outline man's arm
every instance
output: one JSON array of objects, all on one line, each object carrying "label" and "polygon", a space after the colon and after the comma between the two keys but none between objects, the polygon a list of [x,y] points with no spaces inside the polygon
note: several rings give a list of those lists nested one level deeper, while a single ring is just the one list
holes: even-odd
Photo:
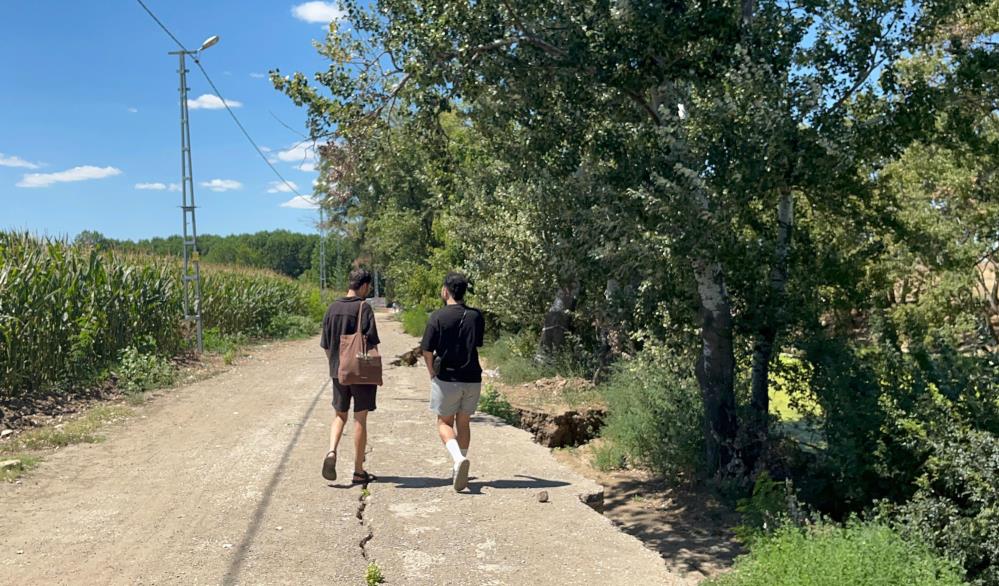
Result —
[{"label": "man's arm", "polygon": [[435,376],[435,372],[434,374],[433,367],[434,355],[432,351],[423,351],[423,355],[428,372],[432,380]]}]

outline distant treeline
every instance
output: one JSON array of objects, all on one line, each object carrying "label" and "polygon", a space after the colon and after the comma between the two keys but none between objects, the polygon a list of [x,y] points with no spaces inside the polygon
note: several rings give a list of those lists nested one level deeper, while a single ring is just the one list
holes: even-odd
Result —
[{"label": "distant treeline", "polygon": [[[298,233],[285,230],[276,230],[223,236],[209,234],[199,235],[197,243],[201,258],[205,262],[270,269],[296,279],[318,280],[320,263],[320,235]],[[167,256],[182,256],[182,239],[180,235],[147,239],[136,241],[111,239],[96,231],[85,231],[76,236],[75,243],[93,246],[99,248],[112,248],[127,252],[136,252]],[[341,281],[356,256],[356,246],[340,236],[330,234],[327,241],[327,275],[332,285]]]}]

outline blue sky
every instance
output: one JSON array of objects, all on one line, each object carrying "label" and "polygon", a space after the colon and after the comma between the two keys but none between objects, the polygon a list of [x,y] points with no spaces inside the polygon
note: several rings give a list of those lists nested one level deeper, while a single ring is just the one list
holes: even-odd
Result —
[{"label": "blue sky", "polygon": [[[0,82],[0,229],[18,229],[51,236],[74,235],[87,228],[114,237],[131,239],[180,233],[180,193],[171,189],[180,182],[177,57],[166,54],[176,47],[134,0],[102,2],[6,0],[0,26],[0,48],[8,65]],[[264,75],[271,69],[311,74],[325,67],[310,42],[325,37],[325,21],[336,13],[333,3],[229,0],[145,0],[148,5],[188,48],[196,48],[210,35],[220,35],[220,43],[204,52],[202,62],[227,100],[240,103],[234,110],[259,144],[266,147],[280,172],[307,195],[316,175],[302,148],[291,149],[302,140],[274,117],[303,132],[305,113],[273,88]],[[189,63],[190,112],[199,233],[229,234],[282,228],[310,232],[317,212],[295,206],[294,194],[275,190],[276,177],[254,151],[224,110],[194,106],[212,104],[210,88],[194,65]]]}]

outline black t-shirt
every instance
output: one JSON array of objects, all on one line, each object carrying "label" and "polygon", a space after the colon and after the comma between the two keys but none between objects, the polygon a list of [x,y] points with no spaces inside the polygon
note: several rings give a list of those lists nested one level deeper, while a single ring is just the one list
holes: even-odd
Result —
[{"label": "black t-shirt", "polygon": [[[329,307],[323,320],[321,342],[321,347],[331,351],[329,356],[330,376],[334,379],[338,379],[339,353],[339,347],[341,336],[357,333],[357,319],[359,308],[359,303],[364,303],[360,297],[344,297],[333,302]],[[366,336],[369,346],[380,344],[373,311],[369,306],[362,310],[362,331]]]},{"label": "black t-shirt", "polygon": [[438,378],[443,381],[456,382],[481,382],[481,370],[477,349],[483,345],[484,325],[484,318],[479,310],[467,307],[462,304],[446,306],[434,312],[430,317],[422,340],[421,347],[423,351],[430,351],[442,357],[442,365]]}]

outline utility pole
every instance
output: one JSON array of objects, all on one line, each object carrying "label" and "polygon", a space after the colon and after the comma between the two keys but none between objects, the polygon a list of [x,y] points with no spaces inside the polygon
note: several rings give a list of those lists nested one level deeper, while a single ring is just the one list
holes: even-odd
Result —
[{"label": "utility pole", "polygon": [[189,323],[195,321],[197,349],[200,354],[204,349],[203,338],[200,257],[197,245],[196,210],[192,169],[191,149],[186,76],[187,72],[185,59],[187,55],[197,56],[202,51],[218,42],[219,38],[215,35],[206,40],[198,51],[183,50],[168,53],[179,56],[179,66],[181,122],[181,179],[183,230],[183,272],[182,279],[184,320]]}]

